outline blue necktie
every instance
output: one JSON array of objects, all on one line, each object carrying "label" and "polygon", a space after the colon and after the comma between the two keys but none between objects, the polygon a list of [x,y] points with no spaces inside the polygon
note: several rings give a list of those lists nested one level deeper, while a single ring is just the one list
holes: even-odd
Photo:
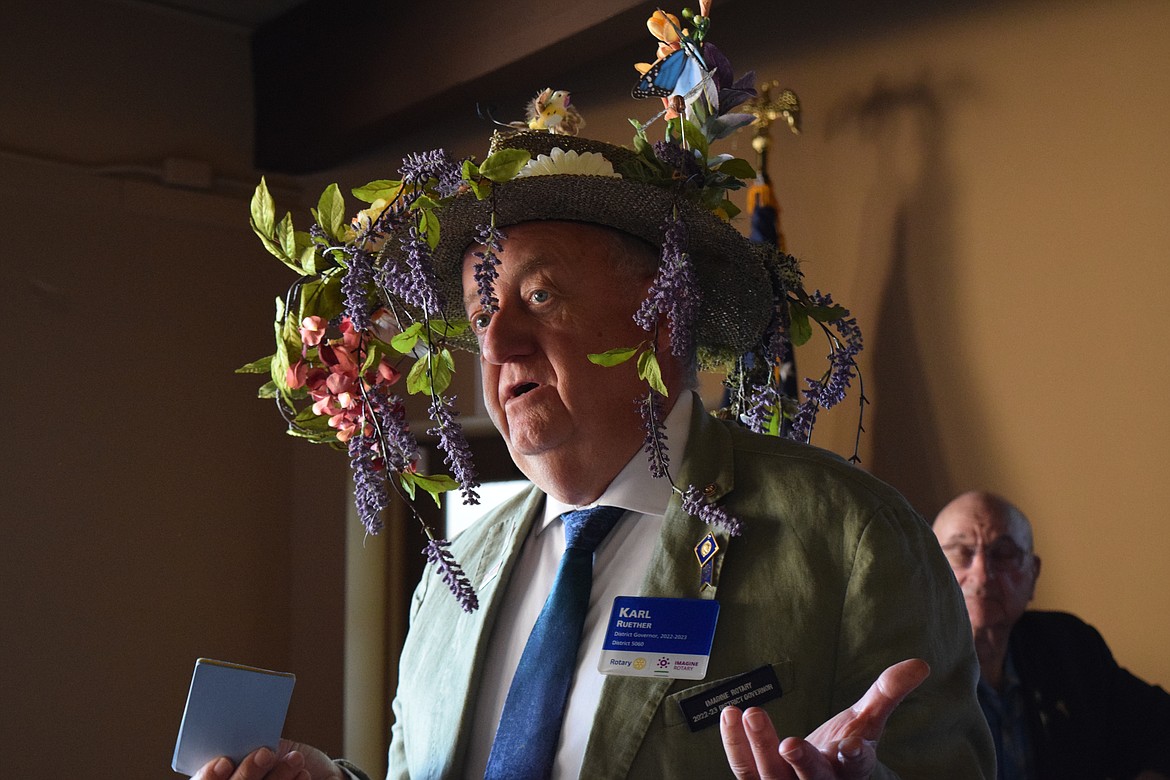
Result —
[{"label": "blue necktie", "polygon": [[528,639],[506,699],[485,772],[485,780],[516,780],[546,778],[550,776],[559,739],[568,692],[574,674],[584,619],[588,606],[592,582],[593,553],[626,510],[616,507],[600,506],[564,513],[561,517],[564,522],[566,545],[551,591]]}]

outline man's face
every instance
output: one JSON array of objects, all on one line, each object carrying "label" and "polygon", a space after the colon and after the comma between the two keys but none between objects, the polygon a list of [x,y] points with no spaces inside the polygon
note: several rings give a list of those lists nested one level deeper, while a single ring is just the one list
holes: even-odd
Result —
[{"label": "man's face", "polygon": [[634,400],[647,392],[646,384],[637,378],[635,360],[612,367],[595,366],[586,356],[619,347],[633,347],[652,337],[631,320],[651,280],[615,268],[610,255],[622,249],[606,228],[572,222],[529,222],[507,228],[494,288],[499,310],[489,315],[482,311],[474,278],[474,246],[465,254],[463,273],[464,303],[480,345],[484,398],[491,419],[502,434],[517,465],[531,479],[555,497],[572,504],[593,501],[640,447],[645,434]]},{"label": "man's face", "polygon": [[978,495],[968,494],[953,500],[936,518],[933,529],[963,591],[975,635],[986,630],[1010,631],[1033,597],[1039,569],[1039,559],[1032,554],[1030,536],[1024,521],[997,504]]}]

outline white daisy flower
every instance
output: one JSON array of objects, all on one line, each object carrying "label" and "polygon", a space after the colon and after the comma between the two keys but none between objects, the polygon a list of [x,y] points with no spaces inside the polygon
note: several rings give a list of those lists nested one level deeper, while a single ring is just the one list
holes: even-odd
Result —
[{"label": "white daisy flower", "polygon": [[589,175],[621,178],[620,174],[616,173],[612,165],[602,154],[594,152],[579,153],[573,150],[567,151],[555,146],[549,155],[541,154],[527,163],[515,177],[551,175]]}]

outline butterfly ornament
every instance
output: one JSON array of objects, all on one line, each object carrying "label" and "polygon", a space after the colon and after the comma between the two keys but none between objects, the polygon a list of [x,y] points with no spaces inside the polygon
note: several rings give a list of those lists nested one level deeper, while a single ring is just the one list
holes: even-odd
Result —
[{"label": "butterfly ornament", "polygon": [[699,97],[705,97],[713,114],[718,112],[718,89],[701,51],[702,35],[706,28],[706,17],[695,17],[696,34],[692,35],[682,30],[678,18],[659,10],[646,22],[650,32],[660,41],[657,60],[652,64],[641,63],[635,66],[642,75],[632,90],[633,98],[661,97],[668,109],[680,113],[679,102],[688,109]]}]

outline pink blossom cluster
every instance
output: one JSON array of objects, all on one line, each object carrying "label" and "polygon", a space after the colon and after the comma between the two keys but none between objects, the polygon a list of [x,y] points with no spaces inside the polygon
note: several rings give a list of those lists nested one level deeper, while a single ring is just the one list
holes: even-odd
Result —
[{"label": "pink blossom cluster", "polygon": [[[373,422],[363,396],[376,387],[388,387],[399,379],[401,373],[384,359],[360,376],[367,337],[355,330],[349,319],[343,316],[340,323],[341,338],[326,339],[327,322],[317,315],[304,318],[299,329],[302,342],[302,358],[287,369],[286,381],[291,389],[306,388],[314,402],[312,408],[314,414],[329,417],[328,425],[337,431],[337,439],[344,443],[356,434],[372,436],[374,432]],[[311,359],[309,350],[317,347],[316,361]]]}]

